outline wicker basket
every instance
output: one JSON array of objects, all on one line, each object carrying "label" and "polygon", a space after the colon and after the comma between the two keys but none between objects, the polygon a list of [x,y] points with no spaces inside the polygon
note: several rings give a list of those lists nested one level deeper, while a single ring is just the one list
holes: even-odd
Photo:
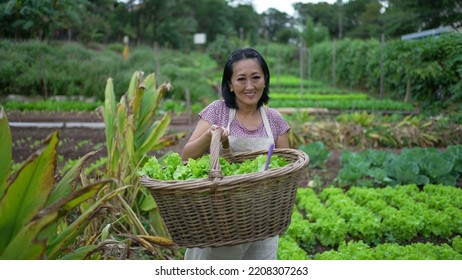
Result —
[{"label": "wicker basket", "polygon": [[[296,193],[302,173],[308,165],[309,158],[304,152],[293,149],[274,149],[273,154],[286,158],[290,163],[283,167],[244,175],[222,176],[219,163],[220,145],[220,135],[218,129],[212,136],[210,148],[210,165],[209,178],[182,180],[157,180],[146,177],[140,178],[141,184],[148,188],[157,203],[160,213],[173,240],[178,246],[190,248],[216,247],[234,245],[260,240],[283,233],[290,224]],[[242,162],[247,159],[254,159],[261,154],[268,154],[266,150],[234,153],[224,155],[229,161]]]}]

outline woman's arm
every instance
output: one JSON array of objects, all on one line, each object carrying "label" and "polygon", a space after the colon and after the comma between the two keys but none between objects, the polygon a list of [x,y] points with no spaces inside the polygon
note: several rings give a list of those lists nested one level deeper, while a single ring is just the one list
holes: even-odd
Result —
[{"label": "woman's arm", "polygon": [[210,130],[211,125],[206,121],[200,118],[195,129],[192,134],[190,138],[184,147],[182,152],[182,156],[183,160],[187,160],[189,158],[197,158],[201,156],[207,152],[209,148],[211,139],[211,135]]},{"label": "woman's arm", "polygon": [[290,148],[289,141],[289,132],[286,132],[278,137],[276,142],[275,145],[276,148]]},{"label": "woman's arm", "polygon": [[211,131],[215,129],[222,129],[222,142],[227,139],[228,133],[226,129],[215,126],[202,119],[199,119],[198,123],[190,138],[184,147],[182,153],[182,159],[186,160],[190,158],[194,158],[195,159],[200,157],[206,153],[209,149],[212,135]]}]

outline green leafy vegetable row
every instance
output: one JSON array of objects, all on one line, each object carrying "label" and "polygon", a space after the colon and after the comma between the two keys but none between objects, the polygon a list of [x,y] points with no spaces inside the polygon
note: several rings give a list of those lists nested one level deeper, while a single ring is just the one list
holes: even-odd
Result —
[{"label": "green leafy vegetable row", "polygon": [[[379,189],[354,187],[346,191],[336,187],[327,188],[317,195],[312,189],[306,188],[299,189],[297,196],[297,207],[306,214],[305,218],[309,223],[305,222],[303,231],[295,228],[289,229],[288,232],[304,232],[293,236],[296,240],[300,240],[305,246],[312,246],[318,243],[323,246],[337,246],[346,240],[361,240],[367,244],[374,245],[386,242],[404,243],[411,242],[417,238],[428,240],[438,239],[442,240],[451,238],[462,233],[462,190],[454,187],[438,185],[425,185],[421,191],[416,185],[407,185],[394,188],[390,187]],[[302,237],[303,234],[310,235]]]},{"label": "green leafy vegetable row", "polygon": [[408,245],[401,245],[394,243],[387,243],[372,247],[360,241],[359,242],[351,241],[347,243],[342,243],[337,250],[330,250],[316,255],[315,259],[318,260],[462,260],[462,253],[460,250],[460,246],[462,246],[462,238],[458,236],[452,241],[452,247],[448,244],[437,245],[429,243],[415,243]]},{"label": "green leafy vegetable row", "polygon": [[272,80],[272,87],[300,87],[300,83],[302,82],[305,86],[316,86],[321,87],[325,86],[322,82],[311,80],[302,80],[299,78],[300,77],[283,75],[284,76],[276,76],[270,80]]},{"label": "green leafy vegetable row", "polygon": [[462,172],[462,145],[455,146],[450,146],[444,151],[437,150],[436,148],[422,148],[418,147],[410,149],[403,149],[400,154],[396,154],[390,151],[376,150],[371,149],[357,153],[349,151],[344,151],[339,159],[342,167],[336,179],[337,182],[340,187],[353,185],[358,186],[375,186],[382,187],[388,185],[393,186],[407,184],[415,184],[420,185],[433,184],[455,185]]},{"label": "green leafy vegetable row", "polygon": [[299,100],[282,100],[276,99],[270,101],[270,106],[277,108],[285,107],[300,108],[311,107],[332,109],[343,110],[394,110],[413,111],[415,107],[411,104],[397,101],[389,100],[321,100],[303,100],[302,102]]},{"label": "green leafy vegetable row", "polygon": [[446,243],[438,245],[430,243],[414,243],[407,245],[401,245],[394,243],[388,243],[380,244],[376,247],[372,247],[361,241],[354,241],[344,242],[336,249],[329,250],[310,256],[298,245],[297,241],[288,234],[284,234],[279,238],[278,260],[307,260],[311,259],[320,260],[462,260],[462,237],[456,236],[450,244]]},{"label": "green leafy vegetable row", "polygon": [[314,100],[365,100],[369,99],[369,95],[362,93],[337,94],[327,94],[315,93],[297,94],[281,93],[277,93],[271,92],[271,100],[293,100],[297,101]]}]

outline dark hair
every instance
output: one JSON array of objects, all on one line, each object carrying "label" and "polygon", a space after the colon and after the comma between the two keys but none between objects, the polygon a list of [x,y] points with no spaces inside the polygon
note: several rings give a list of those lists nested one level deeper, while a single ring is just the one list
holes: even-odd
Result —
[{"label": "dark hair", "polygon": [[268,103],[269,99],[269,93],[270,73],[266,62],[260,53],[255,50],[251,48],[246,48],[242,49],[238,49],[233,52],[228,59],[224,67],[223,75],[222,80],[221,92],[225,102],[226,106],[230,108],[237,108],[236,98],[235,93],[230,91],[229,83],[231,82],[231,78],[233,74],[233,67],[234,63],[243,59],[256,59],[261,67],[265,77],[265,87],[262,95],[257,105],[259,107],[263,105]]}]

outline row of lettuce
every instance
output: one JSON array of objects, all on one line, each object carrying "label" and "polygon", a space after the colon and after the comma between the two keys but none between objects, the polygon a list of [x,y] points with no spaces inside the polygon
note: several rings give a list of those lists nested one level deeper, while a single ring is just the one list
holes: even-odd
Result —
[{"label": "row of lettuce", "polygon": [[427,184],[422,187],[415,185],[403,185],[395,187],[378,188],[354,187],[347,190],[334,187],[326,188],[318,194],[311,188],[300,188],[297,193],[296,206],[293,211],[291,224],[285,234],[281,237],[278,255],[279,259],[426,259],[445,260],[462,259],[462,189],[450,186]]}]

